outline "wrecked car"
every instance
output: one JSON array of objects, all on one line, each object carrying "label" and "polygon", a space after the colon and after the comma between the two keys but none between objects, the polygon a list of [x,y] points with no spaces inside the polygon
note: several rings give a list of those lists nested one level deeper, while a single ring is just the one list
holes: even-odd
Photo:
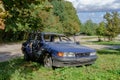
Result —
[{"label": "wrecked car", "polygon": [[62,34],[54,33],[48,33],[39,32],[35,33],[30,33],[28,40],[22,44],[22,51],[24,55],[24,59],[27,60],[31,60],[38,61],[45,64],[43,65],[46,67],[56,67],[73,66],[77,66],[93,64],[96,61],[97,57],[96,52],[95,50],[88,47],[83,46],[78,43],[80,42],[75,42],[70,39],[66,36]]}]

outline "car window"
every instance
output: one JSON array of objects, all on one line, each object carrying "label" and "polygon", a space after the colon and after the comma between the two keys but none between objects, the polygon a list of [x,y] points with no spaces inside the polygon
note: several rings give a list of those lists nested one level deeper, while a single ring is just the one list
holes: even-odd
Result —
[{"label": "car window", "polygon": [[61,41],[59,36],[57,35],[56,35],[52,38],[54,38],[53,41],[54,42],[60,42]]},{"label": "car window", "polygon": [[44,35],[44,38],[45,42],[59,42],[60,41],[59,36],[55,35]]},{"label": "car window", "polygon": [[69,38],[63,35],[44,35],[44,38],[45,42],[66,42],[71,41]]},{"label": "car window", "polygon": [[64,36],[62,36],[60,37],[61,41],[66,42],[71,41],[68,37]]},{"label": "car window", "polygon": [[52,36],[48,35],[44,35],[44,38],[45,42],[50,42],[50,37]]}]

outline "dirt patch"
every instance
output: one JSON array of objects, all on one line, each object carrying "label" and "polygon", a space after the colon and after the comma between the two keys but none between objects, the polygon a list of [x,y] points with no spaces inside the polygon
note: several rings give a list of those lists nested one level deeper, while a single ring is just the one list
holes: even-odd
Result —
[{"label": "dirt patch", "polygon": [[0,48],[0,62],[1,62],[14,58],[18,57],[23,55],[21,51],[21,44],[20,43],[18,44],[9,44],[1,45]]}]

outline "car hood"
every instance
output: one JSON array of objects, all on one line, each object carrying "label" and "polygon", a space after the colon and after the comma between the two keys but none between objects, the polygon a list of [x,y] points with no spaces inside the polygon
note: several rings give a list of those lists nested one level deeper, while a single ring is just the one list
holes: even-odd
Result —
[{"label": "car hood", "polygon": [[58,52],[75,52],[84,53],[95,52],[95,50],[81,45],[78,45],[74,43],[55,43],[49,42],[45,44],[45,48],[49,50],[48,51],[54,50]]}]

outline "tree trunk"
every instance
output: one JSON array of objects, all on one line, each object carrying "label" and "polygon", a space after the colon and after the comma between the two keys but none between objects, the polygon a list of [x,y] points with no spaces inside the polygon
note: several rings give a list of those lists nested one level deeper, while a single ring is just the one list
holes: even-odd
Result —
[{"label": "tree trunk", "polygon": [[98,41],[101,42],[102,41],[100,36],[98,36]]}]

